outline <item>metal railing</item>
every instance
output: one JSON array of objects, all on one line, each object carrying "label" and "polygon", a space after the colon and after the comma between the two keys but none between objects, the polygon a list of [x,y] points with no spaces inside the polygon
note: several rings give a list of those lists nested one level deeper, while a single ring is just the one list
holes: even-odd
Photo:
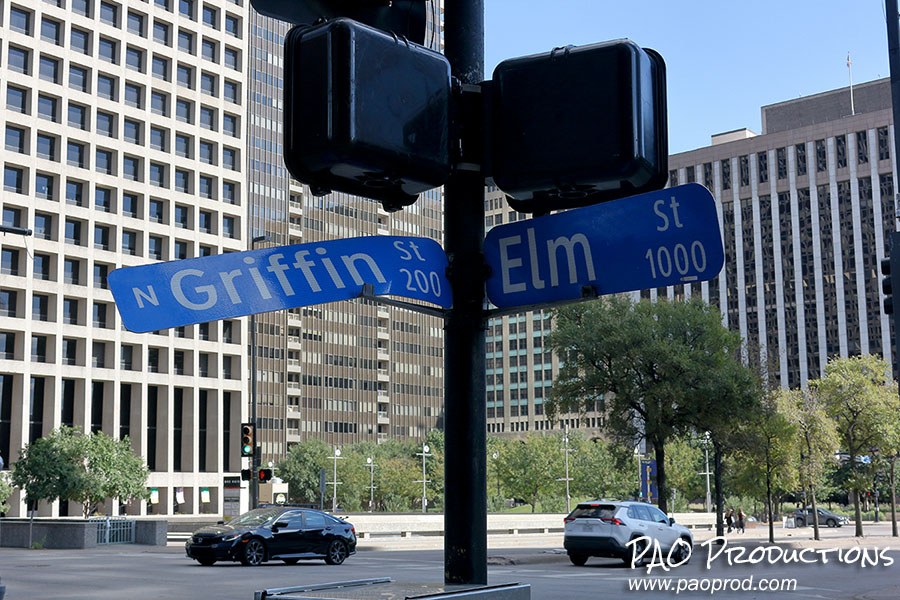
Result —
[{"label": "metal railing", "polygon": [[114,544],[129,544],[134,543],[135,525],[135,521],[123,518],[101,517],[93,517],[89,520],[97,522],[97,545]]}]

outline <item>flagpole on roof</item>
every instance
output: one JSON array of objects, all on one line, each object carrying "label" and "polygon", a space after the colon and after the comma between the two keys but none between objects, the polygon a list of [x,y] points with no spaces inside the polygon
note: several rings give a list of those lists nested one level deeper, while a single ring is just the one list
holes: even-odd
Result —
[{"label": "flagpole on roof", "polygon": [[850,54],[848,50],[847,63],[850,85],[850,94],[851,116],[855,114],[853,94],[852,73]]}]

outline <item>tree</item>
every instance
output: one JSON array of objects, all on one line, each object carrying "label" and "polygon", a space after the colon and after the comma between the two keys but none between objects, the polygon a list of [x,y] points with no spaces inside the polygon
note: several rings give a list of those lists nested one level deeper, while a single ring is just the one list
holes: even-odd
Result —
[{"label": "tree", "polygon": [[634,475],[633,470],[634,456],[630,448],[625,451],[618,450],[605,440],[589,440],[580,432],[569,432],[571,453],[570,458],[571,493],[576,497],[601,498],[626,498],[634,484]]},{"label": "tree", "polygon": [[827,364],[824,378],[810,382],[810,386],[819,393],[827,414],[834,420],[839,439],[843,448],[849,455],[850,467],[845,481],[852,493],[855,516],[855,535],[861,538],[863,534],[859,493],[865,489],[868,483],[857,460],[858,456],[880,447],[888,441],[890,417],[899,411],[896,383],[889,379],[890,364],[872,354],[835,359]]},{"label": "tree", "polygon": [[706,494],[701,474],[704,465],[703,460],[703,451],[694,440],[687,438],[679,438],[668,444],[666,450],[666,469],[673,495],[673,503],[672,510],[677,512],[676,505],[686,509],[690,499]]},{"label": "tree", "polygon": [[13,492],[13,487],[8,480],[6,473],[0,473],[0,513],[5,513],[11,508],[6,502]]},{"label": "tree", "polygon": [[23,490],[30,511],[33,505],[41,500],[51,502],[57,499],[68,499],[76,495],[76,491],[81,485],[82,474],[80,464],[83,460],[83,456],[80,452],[80,442],[76,439],[77,430],[63,426],[44,437],[38,438],[21,449],[18,461],[13,465],[12,478],[13,485]]},{"label": "tree", "polygon": [[827,415],[824,404],[815,389],[779,390],[780,400],[788,418],[795,425],[799,439],[800,448],[799,459],[799,478],[802,489],[808,493],[811,504],[815,539],[820,539],[816,497],[816,491],[823,481],[828,464],[834,462],[834,454],[839,446],[836,429],[833,421]]},{"label": "tree", "polygon": [[287,455],[276,464],[276,475],[289,484],[289,496],[294,500],[305,503],[318,504],[320,497],[319,485],[320,481],[320,469],[331,467],[328,458],[331,454],[331,449],[324,441],[314,438],[309,438],[291,447]]},{"label": "tree", "polygon": [[644,437],[651,444],[657,461],[657,482],[660,509],[666,512],[668,500],[665,453],[666,443],[678,436],[695,430],[701,394],[739,347],[739,337],[722,325],[720,312],[698,299],[681,302],[634,302],[623,296],[611,296],[596,301],[564,307],[555,311],[555,329],[548,339],[548,346],[564,361],[546,407],[549,415],[598,409],[606,415],[605,428],[612,437],[634,447],[636,441]]},{"label": "tree", "polygon": [[900,459],[900,413],[894,412],[888,415],[882,449],[883,458],[888,466],[889,480],[888,478],[891,510],[892,534],[893,537],[898,537],[897,508],[896,510],[896,479],[895,474],[897,461]]},{"label": "tree", "polygon": [[508,492],[513,498],[520,499],[531,505],[532,512],[535,512],[537,502],[540,497],[551,494],[558,489],[559,484],[556,480],[563,475],[563,459],[561,450],[563,443],[560,435],[548,435],[530,434],[520,440],[511,440],[504,447],[497,460],[497,468]]},{"label": "tree", "polygon": [[80,457],[80,466],[81,474],[78,485],[66,499],[78,502],[82,505],[83,514],[86,519],[92,510],[107,499],[118,499],[128,501],[140,498],[149,498],[149,491],[145,486],[150,473],[143,459],[133,451],[128,437],[118,440],[106,435],[102,431],[82,436],[77,435],[72,438],[73,452]]},{"label": "tree", "polygon": [[738,435],[742,441],[736,459],[738,473],[736,479],[740,487],[750,494],[759,497],[760,493],[764,494],[769,526],[769,542],[774,544],[773,502],[776,491],[787,491],[793,488],[796,481],[796,464],[798,452],[797,427],[788,419],[779,403],[779,392],[773,391],[764,398],[759,409],[749,416]]}]

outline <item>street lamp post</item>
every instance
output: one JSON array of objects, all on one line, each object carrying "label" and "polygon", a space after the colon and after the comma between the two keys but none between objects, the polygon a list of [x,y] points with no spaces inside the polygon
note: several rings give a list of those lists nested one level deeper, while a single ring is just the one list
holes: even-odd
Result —
[{"label": "street lamp post", "polygon": [[567,513],[571,512],[570,481],[572,480],[569,475],[569,453],[573,451],[573,450],[569,448],[568,425],[566,425],[563,439],[565,446],[564,445],[565,461],[565,478],[558,478],[557,481],[565,481],[566,489],[566,509]]},{"label": "street lamp post", "polygon": [[[429,453],[430,447],[423,442],[422,452],[415,454],[422,456],[422,481],[421,479],[422,487],[422,512],[425,514],[427,507],[426,484],[431,481],[426,479],[425,462],[426,457],[434,455]],[[420,482],[417,480],[413,482]]]},{"label": "street lamp post", "polygon": [[366,460],[367,465],[370,470],[370,487],[369,485],[370,493],[369,512],[373,512],[374,502],[374,490],[377,488],[374,485],[374,467],[377,465],[374,462],[372,457],[368,457]]},{"label": "street lamp post", "polygon": [[[257,405],[257,357],[258,353],[256,339],[257,330],[255,314],[250,314],[251,372],[251,421],[254,427],[255,436],[259,436]],[[253,452],[251,456],[251,508],[257,508],[259,495],[258,473],[260,465],[259,445],[255,437]],[[251,250],[255,250],[257,243],[268,241],[269,237],[264,235],[253,237],[250,242]]]},{"label": "street lamp post", "polygon": [[499,452],[496,451],[492,453],[492,458],[495,462],[494,461],[494,466],[497,484],[497,497],[499,501],[501,493],[500,490],[500,476],[499,472],[497,468],[496,462],[499,456]]},{"label": "street lamp post", "polygon": [[706,479],[706,512],[711,512],[712,508],[710,484],[710,475],[708,449],[710,438],[709,432],[706,432],[704,436],[705,466],[705,471],[700,475],[705,475]]},{"label": "street lamp post", "polygon": [[332,512],[336,511],[336,493],[337,485],[342,484],[337,479],[336,465],[338,460],[346,458],[341,456],[341,450],[337,446],[334,450],[334,454],[331,458],[333,459],[333,481],[331,482],[333,486],[333,493]]}]

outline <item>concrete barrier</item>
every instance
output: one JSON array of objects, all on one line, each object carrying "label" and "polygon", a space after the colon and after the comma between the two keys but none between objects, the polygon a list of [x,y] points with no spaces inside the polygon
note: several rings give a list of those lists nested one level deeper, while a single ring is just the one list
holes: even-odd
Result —
[{"label": "concrete barrier", "polygon": [[148,519],[144,520],[135,520],[135,532],[134,543],[144,545],[165,546],[167,543],[167,521],[159,519]]},{"label": "concrete barrier", "polygon": [[[32,542],[40,544],[42,548],[55,549],[76,549],[93,548],[97,546],[97,531],[98,523],[94,521],[76,520],[61,520],[35,519],[33,525]],[[28,547],[29,533],[29,519],[23,518],[3,518],[0,522],[0,544],[4,547]]]}]

